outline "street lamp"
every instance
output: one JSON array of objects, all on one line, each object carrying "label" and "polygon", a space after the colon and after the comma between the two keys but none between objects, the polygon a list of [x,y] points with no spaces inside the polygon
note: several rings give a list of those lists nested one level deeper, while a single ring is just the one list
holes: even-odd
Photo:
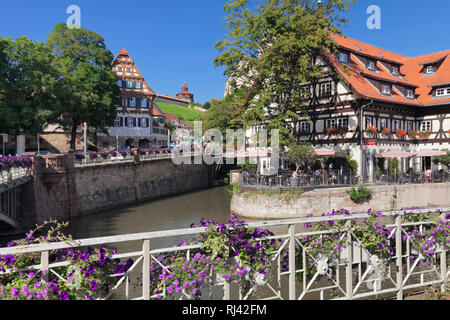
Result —
[{"label": "street lamp", "polygon": [[371,101],[369,103],[362,106],[361,105],[360,118],[360,138],[361,158],[361,173],[363,182],[364,182],[365,176],[365,166],[363,138],[364,134],[363,135],[364,130],[363,125],[363,118],[364,108],[369,106],[373,104],[373,99],[371,99]]}]

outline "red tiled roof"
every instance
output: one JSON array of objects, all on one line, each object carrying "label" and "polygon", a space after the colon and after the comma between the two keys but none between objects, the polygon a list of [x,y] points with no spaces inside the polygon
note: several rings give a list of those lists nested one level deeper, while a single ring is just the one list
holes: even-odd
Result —
[{"label": "red tiled roof", "polygon": [[181,99],[165,95],[156,94],[157,97],[160,97],[174,100],[183,102],[188,103],[190,102],[184,99]]},{"label": "red tiled roof", "polygon": [[[430,86],[444,85],[450,82],[450,50],[417,57],[409,57],[373,46],[360,41],[333,34],[332,37],[341,48],[350,51],[350,62],[346,67],[338,61],[334,55],[328,53],[323,54],[345,79],[348,85],[353,89],[354,93],[362,97],[398,103],[402,103],[421,106],[447,102],[450,102],[450,98],[438,99],[433,99]],[[370,81],[370,79],[381,80],[381,81],[406,87],[415,88],[416,100],[408,99],[393,86],[392,89],[392,95],[383,95]],[[422,73],[423,65],[429,63],[438,63],[442,61],[435,75],[427,76]],[[357,56],[369,57],[376,62],[376,72],[369,71]],[[399,76],[394,76],[381,62],[381,61],[396,65],[400,67]]]},{"label": "red tiled roof", "polygon": [[[450,98],[433,99],[431,92],[433,86],[444,85],[450,83],[450,50],[434,53],[408,59],[404,61],[404,66],[402,69],[406,73],[409,80],[419,83],[420,87],[416,90],[416,94],[419,94],[418,100],[424,105],[432,105],[446,102],[450,102]],[[440,61],[443,60],[436,72],[435,75],[424,75],[422,71],[423,65],[435,61]]]},{"label": "red tiled roof", "polygon": [[166,122],[171,123],[174,121],[177,121],[175,122],[180,123],[180,121],[177,116],[176,114],[169,113],[165,113],[166,121]]},{"label": "red tiled roof", "polygon": [[124,48],[118,52],[120,53],[119,54],[129,55],[128,54],[128,53],[126,49]]},{"label": "red tiled roof", "polygon": [[194,94],[188,91],[184,90],[180,92],[176,95],[192,95]]}]

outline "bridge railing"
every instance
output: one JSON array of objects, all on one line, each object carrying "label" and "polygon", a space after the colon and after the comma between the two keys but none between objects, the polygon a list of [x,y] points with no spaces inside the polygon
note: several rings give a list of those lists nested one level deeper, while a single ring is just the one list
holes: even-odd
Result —
[{"label": "bridge railing", "polygon": [[8,170],[6,170],[0,171],[0,185],[3,184],[7,184],[14,181],[30,175],[31,174],[30,169],[26,168],[23,168],[15,167]]},{"label": "bridge railing", "polygon": [[[382,259],[371,252],[366,244],[353,233],[350,228],[346,230],[336,230],[312,231],[304,229],[304,224],[329,222],[330,220],[351,223],[356,220],[363,220],[369,218],[370,214],[359,214],[318,217],[248,223],[249,228],[262,228],[277,229],[276,235],[257,239],[261,243],[277,239],[281,244],[271,258],[272,267],[269,276],[256,282],[252,287],[243,289],[239,285],[239,279],[231,281],[219,279],[209,282],[200,295],[201,299],[272,299],[287,299],[291,300],[312,299],[362,299],[394,296],[400,300],[406,292],[434,285],[444,290],[450,276],[449,268],[448,246],[441,246],[427,257],[417,250],[417,244],[408,231],[408,226],[421,229],[431,223],[427,219],[407,223],[401,218],[416,214],[433,214],[447,220],[445,213],[450,212],[449,208],[396,211],[384,213],[378,217],[387,221],[386,225],[391,231],[389,237],[396,243],[392,249],[395,254],[387,259]],[[34,253],[39,253],[41,261],[39,265],[30,266],[15,270],[6,270],[3,274],[18,272],[28,272],[33,270],[54,272],[55,268],[70,266],[70,262],[49,263],[50,253],[59,249],[88,247],[136,242],[140,244],[138,249],[114,255],[113,258],[123,259],[134,258],[134,263],[126,273],[111,275],[118,279],[116,284],[103,299],[109,299],[122,288],[120,299],[146,300],[162,298],[177,299],[193,299],[190,295],[182,291],[170,298],[165,287],[159,296],[150,293],[151,277],[151,263],[156,261],[163,268],[176,272],[170,262],[164,265],[156,258],[162,254],[181,252],[188,258],[204,244],[177,246],[155,245],[162,239],[175,239],[192,237],[206,231],[205,227],[103,237],[20,247],[0,248],[0,255],[16,255]],[[326,237],[339,237],[347,242],[342,251],[332,262],[322,259],[311,252],[311,248],[306,246],[302,239],[313,236]],[[133,274],[142,281],[142,288],[133,293],[129,286],[129,281]],[[315,265],[312,271],[306,268],[308,261]],[[287,258],[288,266],[283,266]]]}]

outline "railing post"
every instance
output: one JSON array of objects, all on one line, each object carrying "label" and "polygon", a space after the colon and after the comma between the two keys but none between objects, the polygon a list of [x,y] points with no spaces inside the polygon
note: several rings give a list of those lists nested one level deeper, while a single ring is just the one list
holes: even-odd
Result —
[{"label": "railing post", "polygon": [[347,247],[346,250],[347,260],[348,258],[346,269],[346,290],[347,298],[350,300],[354,299],[353,298],[353,281],[352,277],[353,255],[353,243],[350,231],[351,225],[351,221],[348,221],[347,226],[349,229],[347,235],[347,239],[346,243]]},{"label": "railing post", "polygon": [[42,279],[46,282],[48,282],[49,276],[49,251],[45,251],[41,252],[41,267]]},{"label": "railing post", "polygon": [[296,300],[296,287],[295,289],[296,282],[296,278],[295,280],[296,274],[295,253],[295,225],[289,225],[289,235],[290,239],[289,246],[289,300]]},{"label": "railing post", "polygon": [[397,300],[403,300],[403,286],[402,253],[402,217],[403,216],[399,215],[395,217],[396,230],[396,234],[395,238],[396,244],[396,270],[397,294]]},{"label": "railing post", "polygon": [[143,268],[142,266],[143,274],[143,282],[142,286],[143,294],[143,299],[146,300],[150,300],[150,240],[144,240],[143,243]]},{"label": "railing post", "polygon": [[[441,287],[441,291],[443,294],[446,290],[447,266],[447,258],[446,254],[445,245],[442,246],[442,251],[440,255],[441,273],[441,278],[443,282],[442,281]],[[441,215],[441,219],[444,221],[445,221],[446,215],[446,213],[442,213]]]},{"label": "railing post", "polygon": [[231,300],[230,281],[229,283],[229,281],[225,279],[224,286],[224,300],[228,301]]}]

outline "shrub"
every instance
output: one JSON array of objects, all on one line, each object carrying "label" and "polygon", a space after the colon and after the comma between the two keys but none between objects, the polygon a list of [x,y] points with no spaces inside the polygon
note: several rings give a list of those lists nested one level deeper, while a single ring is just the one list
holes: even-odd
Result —
[{"label": "shrub", "polygon": [[368,201],[372,198],[372,191],[364,185],[360,185],[357,190],[353,185],[349,192],[351,200],[356,203],[362,203]]}]

